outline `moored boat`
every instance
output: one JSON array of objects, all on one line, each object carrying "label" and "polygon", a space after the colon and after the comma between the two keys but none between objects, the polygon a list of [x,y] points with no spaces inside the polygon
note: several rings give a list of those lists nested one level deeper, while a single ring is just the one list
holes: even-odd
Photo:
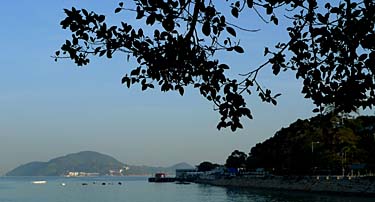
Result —
[{"label": "moored boat", "polygon": [[33,181],[32,184],[45,184],[48,182],[43,180],[41,181]]}]

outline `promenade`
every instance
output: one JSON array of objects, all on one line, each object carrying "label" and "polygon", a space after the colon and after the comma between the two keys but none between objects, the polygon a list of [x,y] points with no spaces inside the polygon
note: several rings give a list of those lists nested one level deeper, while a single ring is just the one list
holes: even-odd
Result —
[{"label": "promenade", "polygon": [[197,183],[208,184],[218,186],[246,187],[253,188],[273,189],[284,190],[289,190],[313,192],[340,193],[352,194],[361,195],[375,195],[375,177],[353,177],[331,176],[266,176],[262,177],[256,176],[240,176],[227,179],[200,179],[196,180]]}]

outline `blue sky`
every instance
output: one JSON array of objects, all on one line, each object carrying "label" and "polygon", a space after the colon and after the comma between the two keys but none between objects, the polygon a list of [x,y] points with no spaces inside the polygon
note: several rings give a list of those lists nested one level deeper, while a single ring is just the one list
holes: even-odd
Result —
[{"label": "blue sky", "polygon": [[[286,127],[298,118],[307,118],[312,116],[313,105],[300,94],[301,85],[290,71],[278,77],[273,76],[269,70],[262,71],[260,78],[264,85],[283,94],[278,100],[278,106],[261,103],[258,97],[249,97],[247,101],[254,115],[255,120],[243,120],[245,128],[233,134],[230,130],[217,131],[216,126],[220,116],[213,110],[213,106],[195,91],[188,88],[183,98],[177,93],[162,93],[158,89],[141,93],[140,87],[129,89],[121,85],[121,77],[135,64],[126,62],[125,57],[120,55],[111,60],[105,59],[94,60],[88,67],[78,68],[70,60],[61,60],[57,63],[50,57],[56,51],[69,35],[67,31],[60,28],[59,23],[64,17],[63,8],[77,7],[105,14],[114,22],[128,18],[127,14],[114,15],[114,9],[119,1],[107,1],[103,2],[63,0],[53,1],[42,0],[34,1],[3,1],[0,11],[1,26],[0,31],[0,104],[0,174],[18,165],[32,161],[46,161],[54,157],[84,150],[92,150],[112,155],[127,164],[168,166],[183,161],[193,164],[206,160],[222,163],[235,148],[248,152],[253,145],[270,137],[281,127]],[[239,21],[232,19],[235,23],[247,25],[249,19],[254,19],[248,28],[262,28],[261,32],[254,34],[239,32],[246,53],[241,55],[219,55],[220,59],[236,68],[228,74],[236,75],[264,61],[262,55],[265,44],[270,45],[285,38],[285,33],[271,25],[266,25],[250,15],[246,16]]]}]

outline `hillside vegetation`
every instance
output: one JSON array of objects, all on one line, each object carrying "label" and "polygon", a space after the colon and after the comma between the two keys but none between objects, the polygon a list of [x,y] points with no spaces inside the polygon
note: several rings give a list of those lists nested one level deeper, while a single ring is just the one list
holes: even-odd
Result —
[{"label": "hillside vegetation", "polygon": [[244,167],[248,170],[254,170],[257,168],[262,168],[276,174],[291,174],[296,175],[313,174],[336,174],[349,173],[352,169],[360,168],[361,172],[375,172],[375,116],[360,116],[356,118],[341,117],[331,114],[326,115],[321,115],[305,120],[298,120],[290,125],[289,127],[280,129],[274,136],[263,142],[255,145],[250,151],[249,155],[243,152],[236,150],[228,157],[226,167]]},{"label": "hillside vegetation", "polygon": [[126,165],[121,162],[110,156],[96,152],[90,151],[84,151],[80,152],[53,159],[47,162],[31,162],[20,166],[11,171],[6,174],[8,176],[56,176],[65,175],[68,171],[83,172],[94,173],[98,173],[102,175],[108,174],[109,170],[117,170],[122,168]]},{"label": "hillside vegetation", "polygon": [[375,130],[375,117],[371,117],[363,116],[353,119],[340,118],[335,116],[326,115],[312,118],[308,120],[299,120],[289,126],[280,130],[271,138],[259,144],[252,148],[247,161],[248,167],[262,167],[280,172],[299,174],[311,173],[312,169],[317,172],[341,173],[343,169],[348,171],[353,164],[362,164],[368,169],[374,169],[375,165],[375,142],[374,138]]},{"label": "hillside vegetation", "polygon": [[20,166],[14,169],[6,174],[8,176],[60,176],[65,175],[69,172],[74,172],[97,173],[100,175],[105,175],[109,174],[109,170],[120,171],[118,170],[123,169],[122,175],[153,175],[158,172],[162,172],[166,173],[170,175],[174,175],[176,169],[181,169],[192,168],[194,167],[186,163],[179,163],[175,165],[168,167],[137,166],[133,165],[127,165],[108,155],[102,154],[97,152],[89,151],[80,152],[66,155],[61,157],[55,158],[47,162],[31,162]]}]

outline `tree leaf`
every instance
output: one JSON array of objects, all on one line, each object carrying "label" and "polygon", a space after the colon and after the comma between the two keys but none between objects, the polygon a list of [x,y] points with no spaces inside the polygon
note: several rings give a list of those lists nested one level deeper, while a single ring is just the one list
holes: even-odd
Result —
[{"label": "tree leaf", "polygon": [[209,21],[205,21],[202,27],[202,31],[204,35],[209,36],[211,31],[211,29]]},{"label": "tree leaf", "polygon": [[244,49],[242,47],[238,46],[235,46],[233,47],[236,52],[240,53],[244,53]]},{"label": "tree leaf", "polygon": [[273,7],[269,5],[267,5],[266,8],[266,13],[269,15],[273,13]]},{"label": "tree leaf", "polygon": [[142,91],[146,90],[148,86],[145,84],[143,85],[142,86]]},{"label": "tree leaf", "polygon": [[82,9],[82,13],[86,16],[88,16],[89,15],[86,9]]},{"label": "tree leaf", "polygon": [[229,69],[229,66],[225,64],[220,64],[218,67],[222,69]]},{"label": "tree leaf", "polygon": [[137,6],[137,14],[136,19],[141,19],[144,15],[144,10],[142,10],[140,6]]},{"label": "tree leaf", "polygon": [[330,13],[340,13],[341,9],[340,9],[337,7],[333,7],[332,9],[331,7]]},{"label": "tree leaf", "polygon": [[322,14],[318,13],[317,16],[318,19],[321,23],[326,24],[327,22],[327,20]]},{"label": "tree leaf", "polygon": [[128,80],[128,77],[123,77],[121,81],[122,85],[123,84]]},{"label": "tree leaf", "polygon": [[265,47],[264,52],[264,56],[266,56],[269,52],[269,48],[267,47]]},{"label": "tree leaf", "polygon": [[155,21],[155,19],[156,19],[154,14],[150,14],[147,18],[146,20],[146,24],[151,25],[153,25]]},{"label": "tree leaf", "polygon": [[119,7],[115,9],[115,13],[117,13],[121,11],[123,9]]},{"label": "tree leaf", "polygon": [[140,74],[140,68],[135,68],[137,69],[132,70],[130,74],[131,76],[135,76]]},{"label": "tree leaf", "polygon": [[274,75],[278,75],[279,73],[281,68],[279,64],[273,64],[272,69],[273,69],[273,73]]},{"label": "tree leaf", "polygon": [[277,101],[275,99],[271,99],[271,103],[276,106],[277,105]]},{"label": "tree leaf", "polygon": [[233,7],[231,11],[231,13],[234,17],[238,18],[239,12],[238,8],[234,7]]},{"label": "tree leaf", "polygon": [[253,6],[253,0],[247,0],[247,6],[250,8],[254,7]]},{"label": "tree leaf", "polygon": [[103,15],[99,15],[97,19],[99,23],[101,23],[105,20],[105,16]]},{"label": "tree leaf", "polygon": [[180,95],[183,96],[184,94],[184,88],[182,87],[180,87],[179,90]]},{"label": "tree leaf", "polygon": [[103,56],[106,52],[106,50],[101,50],[99,53],[99,57]]},{"label": "tree leaf", "polygon": [[226,29],[228,33],[235,37],[236,37],[236,32],[232,27],[228,27],[227,25]]},{"label": "tree leaf", "polygon": [[166,18],[168,19],[163,20],[162,25],[165,30],[169,32],[172,31],[173,31],[174,27],[174,21],[170,18]]},{"label": "tree leaf", "polygon": [[270,20],[274,22],[275,25],[278,25],[278,18],[274,15],[272,15],[270,19]]}]

